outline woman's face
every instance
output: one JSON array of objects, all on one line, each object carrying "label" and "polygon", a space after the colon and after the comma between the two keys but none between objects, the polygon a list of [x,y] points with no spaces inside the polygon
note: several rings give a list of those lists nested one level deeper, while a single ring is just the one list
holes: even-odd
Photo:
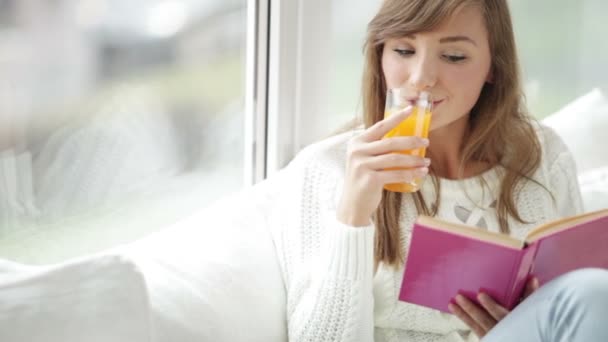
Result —
[{"label": "woman's face", "polygon": [[487,32],[481,11],[476,7],[464,7],[434,30],[400,38],[388,39],[385,43],[382,56],[382,68],[388,88],[402,87],[416,92],[427,91],[433,96],[433,117],[430,130],[435,130],[449,125],[460,119],[466,118],[477,101],[484,83],[490,80],[491,57]]}]

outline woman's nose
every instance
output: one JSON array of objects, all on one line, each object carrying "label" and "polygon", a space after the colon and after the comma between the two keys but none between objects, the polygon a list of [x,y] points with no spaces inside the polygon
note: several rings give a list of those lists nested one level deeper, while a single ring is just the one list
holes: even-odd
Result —
[{"label": "woman's nose", "polygon": [[422,56],[416,59],[412,65],[412,69],[410,72],[410,78],[409,82],[412,87],[418,90],[422,90],[430,88],[434,86],[437,80],[437,68],[433,61],[426,56]]}]

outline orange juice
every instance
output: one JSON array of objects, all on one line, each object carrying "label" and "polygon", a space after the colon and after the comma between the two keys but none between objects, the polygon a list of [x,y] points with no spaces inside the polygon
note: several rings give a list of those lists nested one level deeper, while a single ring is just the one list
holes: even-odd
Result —
[{"label": "orange juice", "polygon": [[[417,105],[413,109],[411,115],[409,116],[384,136],[386,138],[400,136],[416,136],[424,138],[428,138],[428,133],[432,115],[430,107],[431,106],[421,107]],[[419,190],[423,180],[422,178],[418,178],[410,182],[387,184],[384,187],[385,189],[396,192],[414,192]],[[413,155],[425,158],[426,148],[420,148],[411,150],[395,151],[398,153]],[[396,110],[389,110],[385,112],[385,118],[389,116]],[[399,168],[391,169],[389,170],[394,170]]]}]

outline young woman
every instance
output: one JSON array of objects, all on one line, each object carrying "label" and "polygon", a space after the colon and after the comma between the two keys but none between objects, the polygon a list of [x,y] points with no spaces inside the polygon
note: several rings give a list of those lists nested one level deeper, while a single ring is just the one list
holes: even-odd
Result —
[{"label": "young woman", "polygon": [[[540,223],[581,212],[582,208],[573,158],[555,133],[533,121],[524,110],[519,67],[507,0],[386,0],[368,28],[362,92],[365,128],[336,136],[305,149],[279,176],[284,184],[271,225],[287,292],[287,316],[290,341],[473,341],[488,334],[484,341],[591,341],[608,340],[607,325],[599,323],[608,313],[608,271],[593,269],[578,271],[559,278],[530,295],[511,313],[487,296],[480,295],[481,307],[459,295],[451,308],[453,315],[401,302],[398,298],[412,226],[417,216],[424,214],[520,237]],[[384,135],[408,115],[409,109],[388,119],[383,118],[386,91],[396,87],[431,94],[434,107],[429,139],[403,137],[383,139]],[[407,181],[423,175],[427,178],[421,190],[412,194],[394,193],[382,189],[385,184]],[[427,159],[392,153],[428,145]],[[527,295],[535,290],[539,284],[534,279],[528,284]]]}]

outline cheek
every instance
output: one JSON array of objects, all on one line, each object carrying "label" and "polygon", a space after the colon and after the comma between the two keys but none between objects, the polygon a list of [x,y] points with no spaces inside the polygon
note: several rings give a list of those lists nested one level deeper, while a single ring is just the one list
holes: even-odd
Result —
[{"label": "cheek", "polygon": [[462,105],[464,110],[470,110],[476,103],[483,85],[485,84],[486,76],[483,72],[480,72],[481,68],[472,65],[470,68],[461,69],[448,74],[444,81],[449,84],[449,88],[451,88],[459,100],[458,102]]},{"label": "cheek", "polygon": [[387,56],[387,53],[383,54],[382,63],[383,74],[387,84],[387,88],[393,88],[401,86],[407,79],[407,75],[405,71],[405,67],[402,60],[397,59],[390,56],[390,52]]}]

